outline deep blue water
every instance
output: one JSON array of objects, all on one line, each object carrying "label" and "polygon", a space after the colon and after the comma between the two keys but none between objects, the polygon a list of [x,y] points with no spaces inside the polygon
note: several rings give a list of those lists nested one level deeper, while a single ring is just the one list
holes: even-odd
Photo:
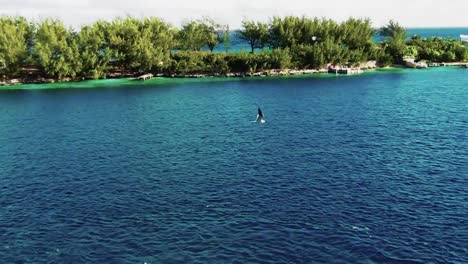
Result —
[{"label": "deep blue water", "polygon": [[[460,35],[468,35],[468,28],[407,28],[408,33],[407,34],[408,38],[417,35],[423,38],[435,37],[450,38],[460,40]],[[231,46],[228,50],[232,52],[236,52],[245,51],[250,52],[251,49],[249,43],[241,39],[240,39],[237,31],[233,31],[230,36]],[[226,47],[221,44],[216,46],[214,50],[216,52],[226,52]],[[383,37],[378,34],[374,36],[374,41],[378,42],[383,41]],[[205,50],[209,50],[206,47]],[[261,49],[256,49],[259,51]]]},{"label": "deep blue water", "polygon": [[[464,69],[435,69],[426,71],[407,70],[350,77],[312,78],[294,78],[175,84],[118,88],[0,91],[0,263],[319,263],[468,263],[468,217],[468,71]],[[262,106],[268,123],[261,125],[253,123],[258,105]]]}]

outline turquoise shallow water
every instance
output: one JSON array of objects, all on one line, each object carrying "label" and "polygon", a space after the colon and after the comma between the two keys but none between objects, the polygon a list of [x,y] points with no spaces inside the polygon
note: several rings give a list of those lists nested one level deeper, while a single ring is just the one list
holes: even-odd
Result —
[{"label": "turquoise shallow water", "polygon": [[[139,85],[128,82],[116,88],[108,83],[97,89],[85,89],[97,83],[66,84],[77,89],[0,90],[0,263],[178,263],[182,262],[215,263],[467,263],[468,176],[468,70],[459,68],[427,70],[395,70],[348,77],[276,78],[232,80],[189,80],[155,81]],[[257,105],[261,105],[268,123],[261,125],[250,122],[255,118]]]}]

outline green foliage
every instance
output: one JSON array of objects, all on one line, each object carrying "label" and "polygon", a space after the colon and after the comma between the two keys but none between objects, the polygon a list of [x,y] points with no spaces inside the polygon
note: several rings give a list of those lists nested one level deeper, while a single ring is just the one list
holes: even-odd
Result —
[{"label": "green foliage", "polygon": [[196,21],[191,21],[191,22],[184,24],[178,34],[177,38],[179,43],[178,48],[182,50],[198,51],[205,45],[204,38],[203,34],[204,34],[201,24]]},{"label": "green foliage", "polygon": [[194,20],[184,24],[179,32],[178,36],[179,44],[179,49],[189,51],[200,51],[202,47],[207,46],[212,52],[214,48],[219,42],[219,39],[217,34],[217,30],[220,26],[215,23],[212,19],[206,18],[202,20]]},{"label": "green foliage", "polygon": [[123,18],[118,18],[113,21],[109,23],[107,22],[101,22],[100,26],[104,33],[106,43],[108,47],[112,53],[112,61],[114,66],[121,68],[135,68],[135,64],[136,60],[135,55],[135,45],[136,41],[139,36],[139,27],[141,26],[141,22],[139,20],[131,18],[121,19]]},{"label": "green foliage", "polygon": [[413,37],[408,43],[408,45],[417,51],[417,57],[414,57],[420,60],[426,60],[434,62],[444,62],[467,61],[468,59],[468,49],[461,41],[452,39],[433,38],[423,39],[419,37]]},{"label": "green foliage", "polygon": [[277,69],[284,69],[288,68],[292,65],[290,51],[289,53],[289,48],[287,48],[283,50],[281,49],[274,49],[270,54],[270,64],[272,68]]},{"label": "green foliage", "polygon": [[327,39],[331,39],[336,40],[339,36],[339,27],[337,23],[331,20],[325,19],[320,19],[316,18],[312,19],[304,17],[299,17],[289,16],[284,18],[274,17],[270,27],[270,45],[275,48],[282,48],[291,47],[295,45],[312,45]]},{"label": "green foliage", "polygon": [[0,75],[15,75],[20,71],[20,66],[29,63],[29,44],[31,41],[32,35],[34,32],[34,25],[27,22],[25,18],[21,17],[14,18],[12,17],[0,17]]},{"label": "green foliage", "polygon": [[359,19],[351,18],[339,25],[339,36],[336,38],[351,50],[361,50],[368,53],[371,49],[373,44],[372,39],[376,31],[372,27],[370,19]]},{"label": "green foliage", "polygon": [[295,45],[312,45],[326,41],[331,41],[339,45],[344,46],[352,50],[362,48],[369,51],[372,46],[372,37],[375,33],[372,28],[370,20],[366,19],[357,19],[351,18],[340,24],[328,19],[324,19],[288,16],[284,18],[274,17],[269,30],[270,34],[270,43],[272,47],[278,47],[282,48],[291,47]]},{"label": "green foliage", "polygon": [[392,57],[392,61],[395,63],[402,63],[405,56],[405,52],[407,51],[406,43],[406,39],[407,33],[406,29],[401,26],[397,23],[391,20],[388,25],[385,26],[380,29],[380,34],[386,37],[386,39],[383,44],[384,50],[387,54]]},{"label": "green foliage", "polygon": [[390,37],[394,36],[395,32],[400,32],[405,30],[400,24],[393,20],[390,20],[388,24],[379,29],[379,34],[385,37]]},{"label": "green foliage", "polygon": [[177,52],[173,54],[173,66],[171,69],[171,73],[182,74],[211,74],[215,75],[220,74],[225,74],[229,72],[229,68],[227,63],[225,60],[225,55],[221,54],[206,52],[187,52],[183,51],[181,52]]},{"label": "green foliage", "polygon": [[418,58],[418,54],[419,54],[418,50],[416,46],[413,46],[407,45],[404,50],[403,52],[403,56],[406,57],[414,58]]},{"label": "green foliage", "polygon": [[170,59],[170,53],[174,46],[174,33],[170,26],[157,18],[147,18],[142,23],[139,29],[139,34],[135,42],[134,49],[134,57],[132,65],[141,72],[156,71],[161,71],[165,69]]},{"label": "green foliage", "polygon": [[394,63],[393,61],[393,57],[383,49],[381,49],[381,51],[377,57],[377,61],[379,62],[380,66],[382,66],[384,67],[392,65]]},{"label": "green foliage", "polygon": [[106,77],[107,70],[107,66],[111,58],[111,53],[109,47],[107,47],[104,35],[104,32],[101,30],[99,22],[90,26],[86,26],[82,28],[77,37],[77,43],[79,50],[81,60],[82,70],[79,74],[81,77],[97,79]]},{"label": "green foliage", "polygon": [[228,65],[232,72],[249,73],[261,71],[271,68],[269,62],[269,55],[266,53],[253,53],[241,52],[239,53],[231,53],[226,56],[226,61]]},{"label": "green foliage", "polygon": [[364,46],[363,48],[351,50],[348,50],[346,55],[347,61],[348,64],[352,66],[357,66],[363,62],[367,61],[368,59],[368,57],[365,51],[364,50]]},{"label": "green foliage", "polygon": [[286,48],[291,47],[293,65],[297,67],[314,68],[321,67],[327,63],[342,64],[346,63],[357,64],[366,60],[370,57],[375,57],[372,37],[375,32],[372,28],[370,20],[366,19],[357,19],[351,18],[340,24],[328,19],[324,19],[288,16],[284,18],[274,17],[270,27],[270,43],[272,47]]},{"label": "green foliage", "polygon": [[[330,64],[345,65],[357,65],[370,60],[377,60],[381,66],[396,63],[402,63],[405,57],[438,62],[468,61],[468,47],[458,40],[435,38],[422,39],[416,36],[407,41],[405,29],[392,20],[378,32],[387,38],[381,43],[373,43],[372,38],[376,31],[372,29],[370,20],[352,18],[340,23],[327,19],[288,16],[283,18],[274,17],[269,24],[246,20],[242,22],[241,39],[249,43],[252,52],[227,53],[230,48],[230,31],[228,25],[218,25],[214,20],[207,18],[191,21],[183,25],[180,30],[157,18],[136,19],[131,17],[116,19],[110,22],[100,21],[82,28],[77,32],[65,27],[61,21],[47,19],[38,24],[33,24],[21,17],[0,17],[0,75],[2,79],[20,77],[25,73],[23,68],[37,68],[39,76],[58,79],[71,78],[105,78],[110,74],[139,74],[145,72],[173,74],[225,74],[230,72],[247,73],[263,71],[271,69],[302,68],[321,68]],[[226,53],[214,53],[214,48],[222,43]],[[207,48],[212,52],[201,52],[201,48]],[[254,49],[264,49],[260,52],[254,54]]]},{"label": "green foliage", "polygon": [[302,45],[296,45],[291,48],[291,52],[292,62],[295,68],[300,68],[305,69],[316,68],[320,68],[327,64],[324,53],[322,49],[319,45],[306,45],[300,44]]},{"label": "green foliage", "polygon": [[103,30],[107,47],[100,50],[106,50],[106,55],[109,54],[112,58],[112,64],[117,67],[139,72],[160,71],[166,69],[169,64],[171,51],[175,46],[175,30],[169,25],[157,18],[147,18],[143,20],[139,20],[132,18],[116,19],[111,23],[101,22],[99,27]]},{"label": "green foliage", "polygon": [[204,43],[209,49],[212,53],[216,45],[218,45],[222,40],[221,36],[220,38],[218,31],[219,33],[221,26],[215,23],[215,21],[209,18],[205,18],[202,22],[201,24],[204,32],[203,33],[205,37],[205,43]]},{"label": "green foliage", "polygon": [[39,25],[36,36],[33,52],[38,64],[47,76],[61,80],[65,77],[70,77],[74,78],[81,69],[81,61],[78,46],[76,40],[76,34],[69,29],[65,28],[62,22],[55,20],[47,19]]},{"label": "green foliage", "polygon": [[219,41],[222,42],[224,46],[225,52],[228,52],[231,47],[230,36],[230,32],[229,25],[226,25],[223,30],[222,38],[223,39]]},{"label": "green foliage", "polygon": [[226,61],[228,65],[232,72],[250,72],[252,71],[252,67],[250,59],[250,54],[247,53],[243,51],[239,53],[233,53],[226,55]]},{"label": "green foliage", "polygon": [[268,25],[260,22],[255,23],[254,21],[244,20],[242,23],[242,29],[240,33],[239,37],[249,43],[251,47],[251,53],[254,53],[255,48],[263,49],[268,42]]},{"label": "green foliage", "polygon": [[347,62],[347,57],[346,59],[347,52],[347,48],[340,45],[329,38],[326,39],[326,40],[318,44],[321,51],[322,52],[326,62],[327,62],[335,64],[342,64]]}]

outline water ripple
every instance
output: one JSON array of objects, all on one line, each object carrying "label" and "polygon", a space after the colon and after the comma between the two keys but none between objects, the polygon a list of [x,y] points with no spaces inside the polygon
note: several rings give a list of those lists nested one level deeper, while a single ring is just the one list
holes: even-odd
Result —
[{"label": "water ripple", "polygon": [[[95,90],[0,92],[0,108],[9,110],[0,119],[0,263],[220,263],[468,263],[467,238],[468,135],[466,71],[450,70],[363,76],[358,78],[298,79],[244,81],[171,85],[149,89],[128,88]],[[252,124],[257,104],[262,104],[268,122],[264,125]]]}]

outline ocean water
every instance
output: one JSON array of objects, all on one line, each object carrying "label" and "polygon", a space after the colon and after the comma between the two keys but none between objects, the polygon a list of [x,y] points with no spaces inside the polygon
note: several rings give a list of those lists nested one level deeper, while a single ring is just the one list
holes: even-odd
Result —
[{"label": "ocean water", "polygon": [[408,35],[410,36],[417,35],[423,38],[436,37],[459,39],[460,39],[460,35],[468,35],[468,28],[464,27],[461,27],[457,28],[409,28],[408,31]]},{"label": "ocean water", "polygon": [[[128,83],[117,88],[84,89],[0,90],[0,263],[468,263],[468,217],[468,69],[440,69],[426,70],[397,70],[347,77],[268,78],[264,79],[147,82],[144,86]],[[262,125],[250,122],[255,119],[257,106],[261,106],[267,122]]]}]

